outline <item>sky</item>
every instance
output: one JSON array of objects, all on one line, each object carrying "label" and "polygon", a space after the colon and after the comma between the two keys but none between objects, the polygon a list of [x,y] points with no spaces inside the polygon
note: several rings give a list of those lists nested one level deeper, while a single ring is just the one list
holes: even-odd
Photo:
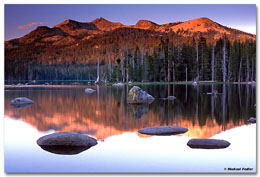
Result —
[{"label": "sky", "polygon": [[201,17],[207,17],[214,21],[226,26],[238,29],[249,33],[256,34],[256,4],[242,4],[238,5],[218,4],[205,5],[197,4],[192,5],[172,4],[155,4],[151,5],[145,4],[127,4],[123,5],[119,4],[98,5],[92,4],[69,4],[65,5],[61,4],[17,4],[5,4],[4,10],[5,10],[4,18],[5,30],[5,40],[21,37],[33,30],[38,26],[47,26],[52,27],[68,19],[75,20],[81,22],[90,22],[97,18],[102,17],[113,22],[120,22],[125,25],[135,25],[140,19],[153,21],[158,24],[162,24],[179,21],[185,21]]}]

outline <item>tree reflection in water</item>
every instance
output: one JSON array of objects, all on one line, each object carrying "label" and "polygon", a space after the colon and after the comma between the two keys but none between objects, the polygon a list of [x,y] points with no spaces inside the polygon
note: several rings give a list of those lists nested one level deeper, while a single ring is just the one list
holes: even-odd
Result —
[{"label": "tree reflection in water", "polygon": [[[154,126],[167,125],[178,125],[189,129],[185,136],[204,138],[210,137],[227,129],[246,124],[249,117],[255,117],[256,111],[254,107],[256,100],[256,90],[254,86],[237,84],[235,85],[214,85],[200,85],[196,87],[189,85],[147,85],[139,86],[144,90],[155,97],[155,101],[151,105],[134,106],[128,105],[126,101],[128,90],[133,86],[127,86],[120,88],[116,88],[108,86],[92,86],[98,92],[91,94],[86,94],[84,91],[85,87],[80,86],[72,88],[29,88],[5,89],[5,115],[21,120],[36,127],[40,131],[47,131],[52,129],[58,132],[63,131],[86,133],[101,139],[114,135],[126,132],[135,132],[142,128]],[[27,108],[21,109],[15,109],[10,106],[10,101],[14,98],[22,96],[27,97],[35,101],[35,104]],[[159,100],[168,96],[175,96],[177,100]],[[206,92],[213,92],[214,90],[218,91],[218,95],[207,95]]]}]

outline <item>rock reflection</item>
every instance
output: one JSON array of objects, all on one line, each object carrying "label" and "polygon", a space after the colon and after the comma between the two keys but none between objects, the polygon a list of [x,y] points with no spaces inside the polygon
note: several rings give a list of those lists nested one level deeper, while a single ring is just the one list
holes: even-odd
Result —
[{"label": "rock reflection", "polygon": [[33,105],[34,104],[11,104],[11,107],[17,109],[22,109],[27,108]]},{"label": "rock reflection", "polygon": [[80,153],[90,148],[91,147],[77,146],[79,147],[73,146],[68,146],[70,147],[62,146],[40,146],[42,149],[51,153],[62,155],[75,155]]},{"label": "rock reflection", "polygon": [[[155,97],[154,102],[147,107],[138,107],[127,105],[126,99],[128,90],[127,87],[117,88],[102,86],[92,88],[97,90],[97,94],[85,94],[84,88],[80,87],[69,88],[29,89],[18,90],[10,89],[5,92],[5,116],[19,119],[35,127],[40,131],[47,131],[51,129],[58,132],[65,131],[72,132],[87,133],[99,139],[104,139],[108,137],[126,132],[135,132],[142,128],[155,126],[172,125],[181,126],[189,129],[189,132],[185,133],[184,136],[203,138],[208,138],[224,130],[233,128],[247,123],[248,117],[256,117],[256,111],[254,107],[256,101],[256,92],[255,87],[248,86],[248,88],[244,85],[226,85],[224,88],[223,85],[200,85],[196,87],[188,85],[149,85],[140,87]],[[26,109],[13,109],[9,104],[12,98],[20,96],[24,96],[32,98],[37,104]],[[208,96],[204,93],[213,91],[211,90],[217,90],[219,93],[224,92],[226,93],[217,97]],[[158,98],[165,98],[172,94],[177,97],[178,101],[162,101]],[[248,103],[244,105],[241,103]]]},{"label": "rock reflection", "polygon": [[131,117],[135,120],[141,119],[144,115],[148,113],[149,109],[149,106],[145,104],[146,105],[129,105],[128,108],[129,113]]}]

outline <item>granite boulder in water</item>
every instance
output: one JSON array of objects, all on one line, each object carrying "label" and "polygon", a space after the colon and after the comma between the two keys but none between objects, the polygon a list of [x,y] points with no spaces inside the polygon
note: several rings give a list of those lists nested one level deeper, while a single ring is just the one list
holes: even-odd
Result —
[{"label": "granite boulder in water", "polygon": [[230,144],[229,142],[225,140],[213,139],[207,139],[193,138],[195,139],[190,139],[187,144],[190,148],[208,149],[219,149],[228,147]]},{"label": "granite boulder in water", "polygon": [[93,138],[86,135],[72,132],[58,132],[60,133],[55,133],[48,135],[42,137],[37,140],[37,144],[43,149],[49,152],[57,154],[70,155],[78,154],[79,153],[88,149],[97,144],[97,140]]},{"label": "granite boulder in water", "polygon": [[149,104],[153,102],[154,101],[154,97],[149,94],[143,90],[139,87],[137,86],[135,86],[130,89],[128,94],[127,101],[130,104]]},{"label": "granite boulder in water", "polygon": [[31,106],[33,104],[35,104],[33,103],[35,102],[30,99],[25,97],[20,97],[13,99],[10,104],[11,104],[12,107],[17,108],[25,108]]},{"label": "granite boulder in water", "polygon": [[256,118],[252,117],[247,121],[251,123],[256,123]]},{"label": "granite boulder in water", "polygon": [[187,128],[176,126],[159,126],[157,127],[145,128],[138,131],[138,133],[149,135],[172,135],[181,134],[187,132],[188,130]]},{"label": "granite boulder in water", "polygon": [[90,94],[96,92],[96,90],[90,88],[86,88],[85,91],[85,92]]},{"label": "granite boulder in water", "polygon": [[168,96],[167,99],[170,100],[175,100],[177,98],[174,96]]}]

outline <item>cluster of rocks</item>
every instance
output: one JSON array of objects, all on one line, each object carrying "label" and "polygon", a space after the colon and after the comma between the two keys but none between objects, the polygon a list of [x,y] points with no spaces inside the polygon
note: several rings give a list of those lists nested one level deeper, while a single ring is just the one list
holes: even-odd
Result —
[{"label": "cluster of rocks", "polygon": [[[225,148],[229,146],[230,144],[228,141],[216,139],[205,139],[193,138],[195,139],[190,139],[187,144],[190,148],[210,149],[216,149]],[[183,127],[175,126],[161,126],[157,127],[145,128],[138,131],[138,133],[149,135],[156,135],[163,136],[180,134],[185,133],[189,130],[188,129]]]},{"label": "cluster of rocks", "polygon": [[[70,155],[78,154],[79,153],[88,149],[93,146],[97,145],[97,140],[93,138],[86,135],[72,132],[61,132],[59,133],[55,133],[48,135],[42,137],[37,140],[37,144],[43,149],[49,152],[57,154]],[[35,103],[31,99],[24,97],[20,97],[13,99],[10,103],[12,107],[17,108],[25,108],[30,106]],[[85,89],[89,92],[94,92],[96,91],[92,89],[90,90]]]},{"label": "cluster of rocks", "polygon": [[[88,149],[97,144],[97,140],[93,138],[86,135],[72,132],[60,132],[47,135],[42,137],[37,140],[37,144],[43,149],[49,152],[57,154],[72,155],[80,153]],[[148,105],[154,101],[154,97],[149,94],[137,86],[135,86],[130,89],[127,99],[127,103],[133,106],[134,112],[138,113],[134,116],[138,119],[144,114],[148,113]],[[207,139],[193,138],[188,141],[187,145],[191,148],[211,149],[215,149],[226,148],[231,144],[226,140],[212,139]],[[159,126],[157,127],[145,128],[138,131],[138,133],[149,135],[155,135],[164,136],[175,135],[185,133],[189,130],[183,127],[177,126]],[[11,105],[16,108],[23,108],[31,106],[35,102],[25,97],[19,97],[11,100]],[[87,93],[93,93],[97,91],[90,88],[86,88],[85,91]],[[169,96],[166,98],[161,98],[167,100],[174,100],[177,98],[173,96]],[[247,121],[251,123],[256,123],[256,118],[252,117]],[[116,83],[118,84],[113,86],[122,86],[122,83]]]}]

